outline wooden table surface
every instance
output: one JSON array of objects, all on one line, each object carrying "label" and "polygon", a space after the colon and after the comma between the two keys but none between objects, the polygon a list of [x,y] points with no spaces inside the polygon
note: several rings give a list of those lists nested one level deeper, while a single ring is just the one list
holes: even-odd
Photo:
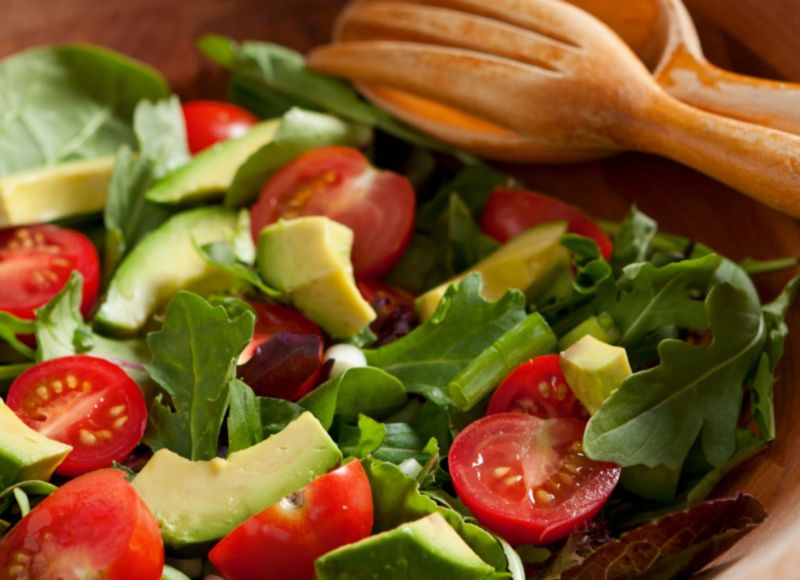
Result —
[{"label": "wooden table surface", "polygon": [[[328,39],[331,23],[345,0],[195,0],[189,1],[135,0],[0,0],[0,56],[34,45],[66,41],[95,42],[130,54],[161,69],[182,97],[221,95],[224,78],[216,68],[202,60],[193,47],[194,40],[205,33],[219,33],[239,38],[265,39],[303,50]],[[656,158],[640,155],[624,155],[604,161],[570,167],[514,169],[532,186],[580,204],[597,216],[619,220],[633,202],[658,220],[663,229],[699,239],[734,258],[771,258],[800,254],[800,229],[798,223],[690,170]],[[800,541],[800,532],[791,532],[800,522],[800,456],[796,443],[800,440],[800,334],[800,309],[793,309],[790,321],[792,331],[776,394],[778,441],[766,452],[726,479],[719,494],[751,491],[772,511],[768,521],[725,556],[725,568],[746,553],[751,555],[738,566],[758,565],[758,578],[789,578],[800,566],[793,546]],[[768,61],[769,69],[715,28],[706,28],[703,37],[707,54],[722,64],[738,63],[752,70],[775,70],[800,80],[800,0],[689,0],[704,22],[719,20],[727,32],[747,32],[745,44]],[[775,295],[790,273],[759,277],[759,286],[768,299]],[[727,571],[735,578],[749,574],[742,566]],[[784,571],[764,572],[778,561],[787,565]],[[752,30],[745,25],[750,17],[754,23]],[[778,19],[770,8],[780,11]]]}]

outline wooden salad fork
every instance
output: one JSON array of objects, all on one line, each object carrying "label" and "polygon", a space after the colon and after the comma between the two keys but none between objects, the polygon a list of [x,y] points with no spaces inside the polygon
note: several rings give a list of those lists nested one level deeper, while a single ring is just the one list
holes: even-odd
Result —
[{"label": "wooden salad fork", "polygon": [[[693,167],[781,211],[800,217],[800,137],[704,112],[677,101],[660,88],[648,70],[618,36],[597,19],[573,5],[556,0],[362,0],[351,5],[341,17],[338,28],[339,43],[317,49],[309,55],[308,64],[313,69],[347,78],[377,90],[409,93],[442,109],[426,116],[399,111],[405,121],[455,145],[488,157],[523,162],[567,162],[629,149],[661,155]],[[494,140],[471,142],[477,131],[461,131],[451,123],[437,121],[437,114],[449,112],[496,129]]]}]

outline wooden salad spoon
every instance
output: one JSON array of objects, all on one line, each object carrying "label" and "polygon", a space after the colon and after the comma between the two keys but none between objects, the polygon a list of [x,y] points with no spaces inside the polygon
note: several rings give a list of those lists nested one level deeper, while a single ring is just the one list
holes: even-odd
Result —
[{"label": "wooden salad spoon", "polygon": [[623,11],[616,0],[567,0],[602,20],[621,36],[651,70],[659,84],[671,95],[691,105],[726,116],[757,123],[800,135],[800,84],[761,79],[729,72],[713,65],[704,56],[700,40],[692,19],[682,0],[627,0]]},{"label": "wooden salad spoon", "polygon": [[[574,159],[575,152],[588,150],[614,152],[629,149],[661,155],[693,167],[781,211],[800,217],[800,137],[704,112],[684,104],[665,93],[639,59],[611,29],[585,11],[557,0],[414,0],[397,1],[369,0],[351,4],[339,23],[343,42],[314,50],[307,59],[311,68],[358,82],[387,87],[431,100],[524,137],[528,145],[513,160],[550,162]],[[411,117],[408,121],[434,134],[444,125]]]}]

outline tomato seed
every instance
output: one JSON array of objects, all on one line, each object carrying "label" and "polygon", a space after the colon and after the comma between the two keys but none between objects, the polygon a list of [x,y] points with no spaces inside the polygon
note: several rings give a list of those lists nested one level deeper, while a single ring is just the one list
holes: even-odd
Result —
[{"label": "tomato seed", "polygon": [[538,386],[538,390],[541,396],[546,398],[549,396],[550,392],[548,384],[545,382],[540,382]]},{"label": "tomato seed", "polygon": [[51,264],[54,266],[61,267],[65,268],[70,266],[70,262],[69,261],[65,259],[60,257],[56,257],[51,260]]},{"label": "tomato seed", "polygon": [[504,480],[505,485],[510,486],[514,485],[522,480],[522,476],[521,475],[517,475],[515,476],[511,476]]},{"label": "tomato seed", "polygon": [[561,483],[567,486],[574,486],[575,481],[573,477],[570,475],[566,473],[560,472],[557,476]]},{"label": "tomato seed", "polygon": [[44,284],[45,280],[44,276],[41,272],[37,271],[32,274],[32,277],[35,284],[40,286]]},{"label": "tomato seed", "polygon": [[113,434],[108,430],[101,430],[96,433],[96,434],[99,439],[105,441],[109,441],[113,438]]},{"label": "tomato seed", "polygon": [[78,381],[76,376],[71,374],[70,374],[66,376],[66,381],[68,388],[73,389],[77,387]]},{"label": "tomato seed", "polygon": [[92,384],[88,381],[83,381],[81,385],[82,390],[85,394],[86,393],[90,392],[92,388]]},{"label": "tomato seed", "polygon": [[15,564],[8,567],[7,571],[10,578],[14,578],[18,577],[25,571],[25,567],[21,564]]},{"label": "tomato seed", "polygon": [[33,237],[34,241],[37,245],[42,245],[46,242],[45,241],[44,235],[40,232],[36,232]]},{"label": "tomato seed", "polygon": [[498,479],[501,478],[506,475],[510,472],[510,467],[498,467],[493,470],[493,476]]},{"label": "tomato seed", "polygon": [[110,408],[109,413],[112,417],[117,417],[122,414],[125,410],[125,405],[121,404],[117,405]]},{"label": "tomato seed", "polygon": [[37,387],[35,392],[39,397],[40,398],[45,401],[49,399],[49,393],[46,387],[42,385],[42,386]]},{"label": "tomato seed", "polygon": [[62,393],[63,389],[63,382],[60,380],[54,380],[51,384],[51,386],[53,390],[56,394],[58,394]]},{"label": "tomato seed", "polygon": [[555,388],[555,393],[557,401],[563,401],[566,397],[568,392],[566,386],[562,383],[558,383]]},{"label": "tomato seed", "polygon": [[538,503],[548,504],[554,501],[555,496],[542,488],[538,488],[535,493],[535,498]]},{"label": "tomato seed", "polygon": [[126,423],[128,419],[127,415],[120,417],[114,421],[113,426],[115,429],[119,429],[123,427]]},{"label": "tomato seed", "polygon": [[79,433],[80,440],[82,444],[89,446],[93,445],[97,442],[97,437],[86,429],[81,429]]}]

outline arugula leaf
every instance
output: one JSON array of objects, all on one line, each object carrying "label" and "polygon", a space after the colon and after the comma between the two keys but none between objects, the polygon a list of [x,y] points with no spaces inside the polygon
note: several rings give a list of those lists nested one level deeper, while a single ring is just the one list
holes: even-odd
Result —
[{"label": "arugula leaf", "polygon": [[750,276],[760,274],[773,272],[794,267],[798,264],[798,258],[794,257],[783,258],[770,260],[760,260],[749,258],[743,260],[737,265]]},{"label": "arugula leaf", "polygon": [[256,200],[259,192],[271,175],[304,152],[313,148],[336,145],[359,147],[370,141],[372,137],[371,132],[367,127],[347,123],[335,117],[297,108],[293,108],[284,115],[279,127],[272,140],[257,151],[238,169],[231,185],[225,195],[225,204],[232,207],[240,207],[250,204]]},{"label": "arugula leaf", "polygon": [[377,349],[365,351],[368,363],[384,370],[401,380],[409,392],[420,394],[440,405],[450,405],[450,399],[447,393],[448,383],[464,368],[502,336],[526,317],[524,296],[521,292],[514,290],[507,291],[498,301],[488,301],[481,296],[482,279],[479,273],[472,273],[457,284],[449,287],[432,317],[419,327],[404,337]]},{"label": "arugula leaf", "polygon": [[658,267],[650,263],[636,263],[625,267],[617,284],[621,292],[614,302],[606,305],[606,310],[610,313],[622,332],[618,344],[627,347],[635,345],[646,335],[662,326],[673,325],[683,328],[705,329],[708,325],[703,300],[708,284],[722,261],[718,256],[711,254],[700,258],[682,261]]},{"label": "arugula leaf", "polygon": [[133,109],[142,98],[156,100],[168,95],[169,91],[162,77],[152,69],[106,49],[84,45],[61,45],[30,50],[0,60],[0,176],[36,167],[55,164],[65,161],[97,158],[115,153],[122,144],[133,145],[134,137],[130,124]]},{"label": "arugula leaf", "polygon": [[[391,115],[378,107],[361,99],[350,83],[306,69],[304,55],[282,46],[260,42],[247,42],[240,44],[213,34],[202,38],[197,45],[207,57],[233,72],[231,96],[234,101],[245,106],[257,104],[264,99],[268,106],[260,111],[270,116],[283,113],[291,106],[325,111],[346,119],[382,130],[412,144],[449,153],[449,148],[394,119]],[[250,97],[245,101],[241,98],[242,92]]]},{"label": "arugula leaf", "polygon": [[404,523],[415,520],[438,511],[464,540],[485,562],[501,571],[506,570],[506,558],[502,547],[496,538],[478,526],[466,520],[455,511],[438,505],[433,499],[422,494],[417,480],[406,475],[395,465],[372,458],[362,460],[372,490],[374,509],[374,533],[392,529]]},{"label": "arugula leaf", "polygon": [[659,346],[660,364],[655,368],[634,374],[610,397],[590,420],[584,436],[584,446],[589,456],[598,460],[612,461],[622,466],[643,465],[650,467],[662,465],[674,470],[681,466],[697,436],[701,434],[703,452],[712,465],[721,465],[734,454],[736,443],[735,437],[742,399],[742,386],[747,374],[760,352],[765,340],[765,324],[758,305],[753,303],[746,294],[725,283],[713,288],[706,301],[706,311],[715,338],[710,347],[695,346],[678,340],[663,340]]},{"label": "arugula leaf", "polygon": [[160,385],[171,401],[171,408],[162,395],[158,395],[151,406],[144,441],[153,451],[165,447],[191,460],[207,460],[216,456],[221,425],[229,404],[229,394],[238,356],[252,337],[255,317],[251,311],[245,311],[235,318],[229,318],[223,307],[211,305],[199,296],[182,290],[175,295],[166,310],[163,328],[148,335],[147,340],[153,355],[147,368],[154,380]]},{"label": "arugula leaf", "polygon": [[300,406],[313,413],[323,426],[327,429],[331,427],[335,416],[341,416],[345,421],[353,419],[360,413],[368,415],[380,415],[404,404],[407,400],[406,390],[401,382],[389,374],[379,369],[370,367],[349,368],[348,370],[315,389],[298,402]]},{"label": "arugula leaf", "polygon": [[633,206],[621,224],[618,231],[614,237],[614,245],[611,260],[611,264],[615,275],[619,275],[626,266],[634,263],[647,261],[652,249],[652,241],[657,232],[657,226],[656,222]]},{"label": "arugula leaf", "polygon": [[[752,496],[741,494],[734,498],[709,501],[680,512],[676,512],[624,534],[618,539],[612,539],[593,549],[578,540],[567,541],[566,550],[574,550],[572,560],[579,562],[560,571],[559,578],[566,579],[578,578],[588,580],[594,579],[659,578],[689,577],[692,573],[701,569],[717,555],[723,552],[765,519],[766,513],[762,505]],[[553,577],[558,571],[552,569],[537,577]],[[582,546],[589,554],[574,551],[576,545]],[[562,561],[568,559],[562,554]]]},{"label": "arugula leaf", "polygon": [[17,353],[28,359],[33,359],[35,355],[35,351],[30,347],[19,340],[17,336],[31,334],[35,332],[35,325],[33,321],[25,320],[17,317],[7,312],[0,311],[0,340],[5,342]]},{"label": "arugula leaf", "polygon": [[73,271],[64,288],[45,305],[37,310],[35,323],[37,344],[36,358],[37,362],[86,352],[92,349],[92,331],[84,322],[80,310],[82,298],[83,277],[79,272]]}]

